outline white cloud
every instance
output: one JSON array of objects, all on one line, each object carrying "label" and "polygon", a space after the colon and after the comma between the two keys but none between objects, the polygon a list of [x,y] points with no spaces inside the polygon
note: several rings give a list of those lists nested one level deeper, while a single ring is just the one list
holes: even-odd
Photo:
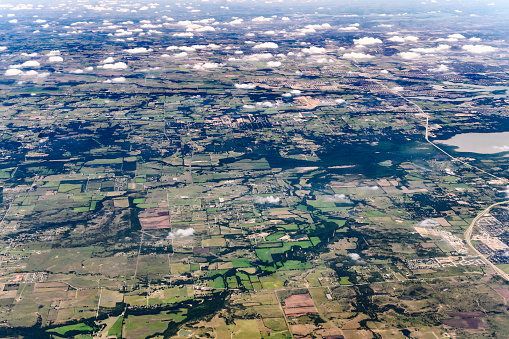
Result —
[{"label": "white cloud", "polygon": [[127,52],[131,54],[135,54],[151,52],[152,50],[153,49],[148,49],[144,47],[138,47],[136,48],[124,50]]},{"label": "white cloud", "polygon": [[400,43],[409,42],[416,42],[419,38],[415,36],[410,36],[402,37],[398,36],[394,36],[388,39],[388,40],[392,42],[402,42]]},{"label": "white cloud", "polygon": [[47,56],[60,56],[61,54],[60,50],[54,50],[50,51],[50,52],[45,55]]},{"label": "white cloud", "polygon": [[326,50],[327,49],[314,46],[310,46],[312,47],[302,49],[302,52],[306,54],[321,54],[326,53]]},{"label": "white cloud", "polygon": [[475,42],[479,42],[483,39],[477,37],[473,37],[467,40],[469,40],[470,41]]},{"label": "white cloud", "polygon": [[446,51],[450,50],[451,47],[449,45],[441,44],[440,45],[436,47],[422,48],[414,48],[410,49],[410,51],[420,53],[426,54],[430,54],[442,52],[446,52]]},{"label": "white cloud", "polygon": [[236,19],[232,21],[227,24],[234,25],[238,25],[243,23],[243,19]]},{"label": "white cloud", "polygon": [[357,45],[363,45],[361,46],[367,45],[378,44],[383,42],[380,39],[371,37],[364,37],[359,39],[354,39],[354,44]]},{"label": "white cloud", "polygon": [[178,58],[184,58],[188,56],[188,53],[186,52],[182,52],[180,53],[175,53],[173,56],[173,57]]},{"label": "white cloud", "polygon": [[109,57],[107,58],[101,62],[106,64],[109,63],[114,63],[115,59],[113,57]]},{"label": "white cloud", "polygon": [[194,34],[190,32],[186,32],[184,33],[175,33],[174,32],[173,37],[194,37]]},{"label": "white cloud", "polygon": [[118,78],[113,78],[112,81],[114,83],[122,83],[126,81],[126,78],[124,77],[116,77]]},{"label": "white cloud", "polygon": [[31,61],[27,61],[22,64],[21,65],[22,68],[36,68],[40,67],[40,63],[38,61],[30,60]]},{"label": "white cloud", "polygon": [[266,18],[262,16],[258,16],[260,17],[256,17],[251,20],[254,22],[263,22],[272,21],[272,18]]},{"label": "white cloud", "polygon": [[178,48],[180,49],[178,50],[182,50],[186,52],[195,52],[196,50],[196,48],[187,46],[182,46]]},{"label": "white cloud", "polygon": [[419,225],[421,227],[428,227],[439,226],[440,224],[437,220],[433,219],[426,219],[419,222],[418,226]]},{"label": "white cloud", "polygon": [[128,67],[126,63],[122,62],[116,62],[118,63],[106,64],[103,66],[101,67],[104,69],[112,69],[116,70],[127,69]]},{"label": "white cloud", "polygon": [[352,52],[353,53],[347,53],[343,55],[343,58],[348,59],[363,60],[372,59],[375,57],[369,54]]},{"label": "white cloud", "polygon": [[279,67],[283,64],[281,62],[277,61],[271,61],[267,62],[267,67],[274,68]]},{"label": "white cloud", "polygon": [[437,73],[440,72],[445,72],[449,71],[449,67],[443,64],[442,64],[435,68],[429,68],[428,71]]},{"label": "white cloud", "polygon": [[58,63],[63,61],[63,58],[60,56],[52,56],[48,58],[48,62],[53,63]]},{"label": "white cloud", "polygon": [[167,239],[171,239],[188,237],[193,236],[195,232],[194,228],[188,228],[184,229],[179,229],[174,232],[169,232]]},{"label": "white cloud", "polygon": [[252,84],[234,84],[235,88],[240,89],[252,89],[256,88],[256,85]]},{"label": "white cloud", "polygon": [[323,23],[325,24],[318,24],[306,25],[305,28],[309,29],[313,29],[317,30],[322,29],[330,29],[331,27],[331,25],[327,23]]},{"label": "white cloud", "polygon": [[270,53],[255,53],[257,54],[253,54],[245,56],[245,57],[241,59],[245,61],[250,61],[254,62],[258,61],[267,60],[273,58],[273,55]]},{"label": "white cloud", "polygon": [[327,197],[323,200],[330,202],[335,202],[348,201],[348,197],[344,194],[334,194],[334,195],[330,197]]},{"label": "white cloud", "polygon": [[359,30],[358,27],[354,26],[349,26],[345,27],[340,27],[339,30],[344,31],[357,31]]},{"label": "white cloud", "polygon": [[464,50],[471,53],[478,54],[490,53],[496,51],[497,49],[491,46],[485,45],[465,45],[461,47]]},{"label": "white cloud", "polygon": [[279,48],[278,44],[277,44],[273,42],[264,42],[266,43],[261,43],[254,46],[253,45],[253,49],[275,49]]},{"label": "white cloud", "polygon": [[461,39],[465,39],[466,37],[461,34],[457,33],[456,33],[449,35],[448,38]]},{"label": "white cloud", "polygon": [[260,204],[279,204],[280,200],[280,198],[271,196],[265,197],[256,196],[254,200],[255,200],[255,203]]},{"label": "white cloud", "polygon": [[40,73],[34,70],[30,70],[25,72],[21,75],[26,76],[36,76]]},{"label": "white cloud", "polygon": [[22,71],[18,69],[12,68],[7,70],[6,69],[5,76],[15,76],[23,74],[23,71]]},{"label": "white cloud", "polygon": [[398,54],[400,57],[406,60],[413,60],[418,59],[422,56],[418,53],[414,52],[402,52]]},{"label": "white cloud", "polygon": [[210,63],[206,62],[208,63],[200,63],[193,66],[193,69],[201,71],[212,69],[216,69],[220,67],[222,65],[215,63]]},{"label": "white cloud", "polygon": [[280,18],[284,21],[290,21],[290,19],[291,18],[285,17]]},{"label": "white cloud", "polygon": [[205,27],[196,28],[195,31],[198,32],[211,32],[215,31],[215,28],[211,26],[203,26]]},{"label": "white cloud", "polygon": [[18,23],[18,20],[17,19],[14,19],[7,21],[12,24]]},{"label": "white cloud", "polygon": [[356,261],[360,260],[360,258],[361,258],[359,254],[355,253],[348,253],[348,257],[353,260]]},{"label": "white cloud", "polygon": [[0,46],[0,52],[7,50],[7,47],[5,46]]}]

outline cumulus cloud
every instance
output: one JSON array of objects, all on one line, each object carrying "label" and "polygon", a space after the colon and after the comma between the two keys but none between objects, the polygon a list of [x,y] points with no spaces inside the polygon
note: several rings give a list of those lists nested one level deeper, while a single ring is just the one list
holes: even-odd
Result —
[{"label": "cumulus cloud", "polygon": [[436,47],[422,48],[414,48],[410,49],[410,51],[420,53],[426,54],[430,54],[444,52],[449,51],[451,47],[449,45],[441,44]]},{"label": "cumulus cloud", "polygon": [[105,59],[101,62],[104,63],[114,63],[115,59],[113,57],[109,57]]},{"label": "cumulus cloud", "polygon": [[428,71],[437,73],[441,72],[445,72],[449,71],[449,67],[443,64],[442,64],[435,68],[429,68]]},{"label": "cumulus cloud", "polygon": [[306,25],[305,28],[310,29],[320,30],[321,29],[330,29],[331,27],[331,25],[327,23],[323,23],[325,24],[316,24]]},{"label": "cumulus cloud", "polygon": [[27,61],[21,64],[21,68],[36,68],[40,67],[40,63],[38,61],[30,60],[31,61]]},{"label": "cumulus cloud", "polygon": [[335,202],[347,201],[348,199],[348,197],[344,194],[334,194],[334,195],[330,197],[326,197],[324,201]]},{"label": "cumulus cloud", "polygon": [[372,59],[375,57],[369,54],[352,52],[353,53],[347,53],[343,55],[343,58],[347,59],[362,60]]},{"label": "cumulus cloud", "polygon": [[213,69],[219,68],[221,65],[216,63],[212,63],[206,62],[208,63],[200,63],[193,66],[193,69],[201,71]]},{"label": "cumulus cloud", "polygon": [[350,259],[356,261],[360,260],[360,258],[361,258],[359,254],[355,253],[348,253],[348,257],[350,257]]},{"label": "cumulus cloud", "polygon": [[485,45],[465,45],[461,47],[464,50],[471,53],[478,54],[490,53],[496,51],[497,49],[491,46]]},{"label": "cumulus cloud", "polygon": [[433,219],[426,219],[419,222],[418,226],[423,227],[430,227],[439,226],[440,224],[437,220]]},{"label": "cumulus cloud", "polygon": [[369,37],[364,37],[359,39],[354,39],[354,44],[363,46],[368,45],[379,44],[383,41],[377,38]]},{"label": "cumulus cloud", "polygon": [[256,88],[256,85],[252,84],[234,84],[235,88],[240,89],[252,89]]},{"label": "cumulus cloud", "polygon": [[260,17],[256,17],[251,20],[254,22],[265,22],[272,21],[272,18],[266,18],[262,16],[258,16]]},{"label": "cumulus cloud", "polygon": [[194,228],[188,228],[184,229],[179,229],[174,232],[169,232],[167,238],[168,239],[183,238],[193,236],[195,232]]},{"label": "cumulus cloud", "polygon": [[279,204],[281,198],[272,196],[264,197],[256,196],[254,200],[255,200],[255,203],[260,204]]},{"label": "cumulus cloud", "polygon": [[243,23],[243,19],[236,19],[232,21],[227,24],[234,25],[239,25]]},{"label": "cumulus cloud", "polygon": [[122,83],[126,81],[126,78],[124,77],[116,77],[118,78],[113,78],[112,81],[114,83]]},{"label": "cumulus cloud", "polygon": [[274,68],[279,67],[283,64],[281,62],[277,61],[271,61],[267,62],[267,67]]},{"label": "cumulus cloud", "polygon": [[58,63],[63,61],[63,58],[60,56],[52,56],[48,58],[48,62],[53,63]]},{"label": "cumulus cloud", "polygon": [[402,37],[398,36],[394,36],[388,39],[388,40],[392,42],[402,42],[400,43],[409,42],[415,42],[419,40],[419,38],[415,36],[410,36]]},{"label": "cumulus cloud", "polygon": [[181,33],[175,33],[174,32],[173,37],[194,37],[194,34],[190,32],[183,32]]},{"label": "cumulus cloud", "polygon": [[184,58],[188,56],[188,53],[186,52],[182,52],[180,53],[175,53],[173,56],[173,57],[178,58]]},{"label": "cumulus cloud", "polygon": [[411,60],[418,59],[422,56],[418,53],[414,52],[402,52],[398,54],[400,57],[406,60]]},{"label": "cumulus cloud", "polygon": [[275,49],[279,48],[278,44],[277,44],[273,42],[264,42],[266,43],[261,43],[254,46],[253,45],[253,49]]},{"label": "cumulus cloud", "polygon": [[122,62],[119,62],[115,63],[108,63],[101,67],[104,69],[111,69],[116,70],[127,69],[128,67],[126,63]]},{"label": "cumulus cloud", "polygon": [[51,50],[50,52],[45,55],[47,56],[60,56],[61,54],[60,50]]},{"label": "cumulus cloud", "polygon": [[5,72],[5,76],[15,76],[23,74],[23,71],[19,70],[21,69],[12,68],[10,69],[9,69]]},{"label": "cumulus cloud", "polygon": [[310,46],[312,47],[302,49],[302,52],[306,54],[321,54],[326,53],[326,50],[327,49],[314,46]]},{"label": "cumulus cloud", "polygon": [[359,30],[358,27],[354,26],[346,26],[348,27],[343,27],[337,28],[341,31],[357,31]]},{"label": "cumulus cloud", "polygon": [[465,39],[466,37],[461,34],[457,33],[455,33],[448,36],[450,38],[461,39]]},{"label": "cumulus cloud", "polygon": [[466,39],[464,38],[466,37],[461,34],[455,33],[456,34],[451,34],[446,38],[440,38],[436,40],[439,41],[443,41],[456,42],[461,39]]},{"label": "cumulus cloud", "polygon": [[153,49],[148,49],[144,47],[136,47],[138,48],[134,48],[125,50],[127,52],[131,54],[137,54],[151,52],[152,50]]}]

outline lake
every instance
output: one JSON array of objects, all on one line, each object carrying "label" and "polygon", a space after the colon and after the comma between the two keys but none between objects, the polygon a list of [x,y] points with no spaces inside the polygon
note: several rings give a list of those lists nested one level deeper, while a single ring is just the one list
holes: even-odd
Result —
[{"label": "lake", "polygon": [[456,147],[455,152],[467,152],[487,154],[493,154],[503,152],[509,152],[509,132],[502,132],[500,133],[469,133],[459,134],[447,140],[434,140],[438,144],[442,144]]}]

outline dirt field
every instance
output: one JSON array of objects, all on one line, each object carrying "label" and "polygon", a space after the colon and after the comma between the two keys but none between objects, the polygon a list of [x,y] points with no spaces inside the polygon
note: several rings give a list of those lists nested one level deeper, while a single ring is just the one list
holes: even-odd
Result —
[{"label": "dirt field", "polygon": [[495,291],[504,298],[507,299],[509,299],[509,290],[507,288],[501,287],[497,287],[499,288],[494,288]]},{"label": "dirt field", "polygon": [[301,294],[293,295],[289,297],[284,300],[285,306],[283,307],[285,314],[289,317],[297,317],[305,314],[312,313],[319,313],[315,306],[312,298],[309,293],[304,293],[306,294]]},{"label": "dirt field", "polygon": [[164,208],[149,208],[139,213],[139,218],[142,229],[146,230],[149,229],[162,229],[171,227],[170,223],[169,214],[168,210]]}]

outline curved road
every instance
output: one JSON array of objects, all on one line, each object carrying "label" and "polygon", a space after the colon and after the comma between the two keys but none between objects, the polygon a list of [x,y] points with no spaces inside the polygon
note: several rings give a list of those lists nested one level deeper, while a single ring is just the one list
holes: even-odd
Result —
[{"label": "curved road", "polygon": [[500,205],[509,203],[509,199],[508,201],[499,202],[491,205],[477,215],[472,221],[469,227],[466,231],[464,237],[465,235],[465,240],[469,247],[473,251],[487,263],[497,273],[504,279],[509,282],[509,275],[496,266],[487,259],[487,257],[474,248],[471,243],[471,238],[473,230],[477,221],[487,213],[494,207]]}]

